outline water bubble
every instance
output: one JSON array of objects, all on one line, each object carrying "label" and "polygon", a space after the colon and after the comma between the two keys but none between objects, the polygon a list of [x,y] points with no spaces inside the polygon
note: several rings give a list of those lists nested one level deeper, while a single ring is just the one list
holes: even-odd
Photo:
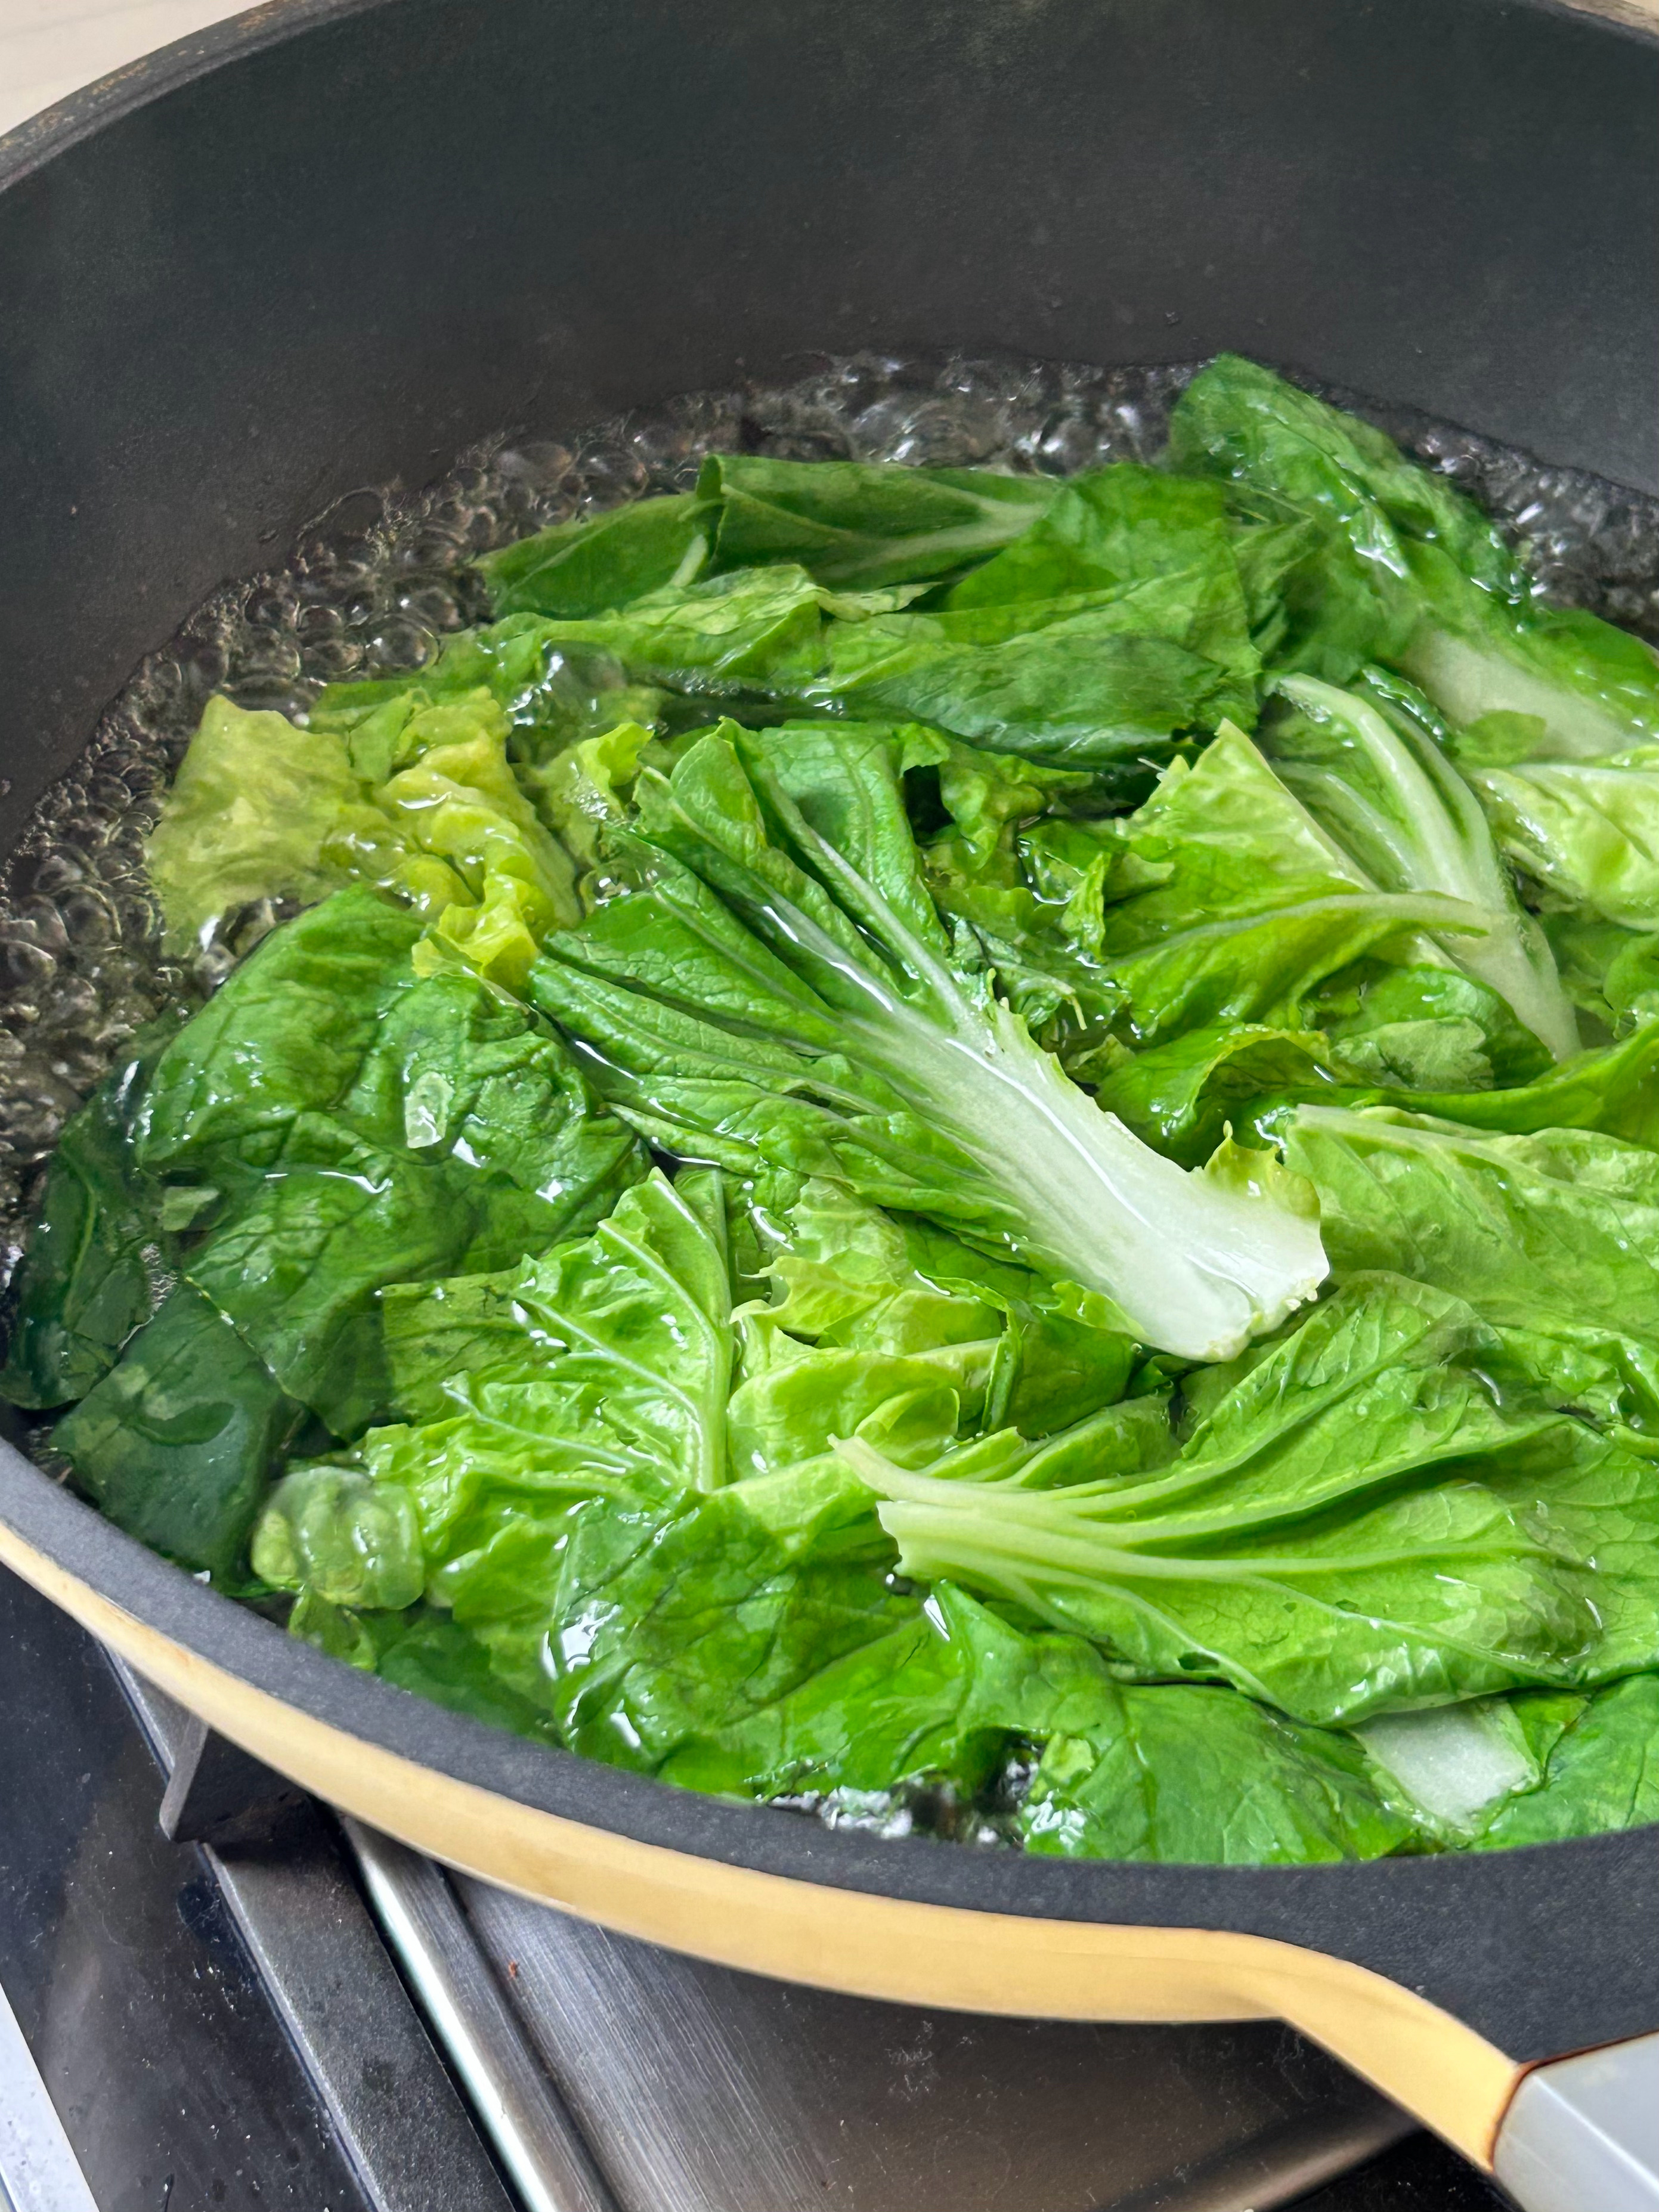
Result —
[{"label": "water bubble", "polygon": [[428,629],[447,629],[459,626],[462,617],[459,598],[456,592],[442,583],[425,582],[400,592],[398,605],[412,621]]},{"label": "water bubble", "polygon": [[0,930],[0,988],[23,997],[48,985],[55,975],[57,963],[53,954],[33,940],[33,937],[18,931]]},{"label": "water bubble", "polygon": [[118,933],[118,923],[113,909],[97,889],[84,884],[71,890],[57,902],[57,911],[66,938],[77,950],[109,945]]},{"label": "water bubble", "polygon": [[365,641],[371,672],[380,675],[422,667],[435,652],[436,641],[430,630],[416,622],[395,617],[380,623]]},{"label": "water bubble", "polygon": [[[26,896],[32,895],[48,901],[82,882],[85,873],[84,863],[67,848],[62,846],[25,857],[21,869],[14,872],[14,883]],[[24,868],[27,870],[26,879],[20,880]]]},{"label": "water bubble", "polygon": [[579,454],[576,472],[580,482],[584,504],[595,509],[606,508],[640,495],[648,488],[648,473],[642,460],[628,442],[629,434],[626,424],[618,424],[605,436],[585,445]]},{"label": "water bubble", "polygon": [[364,647],[357,640],[342,636],[322,640],[307,648],[301,659],[301,674],[313,683],[325,684],[345,678],[358,672],[364,656]]},{"label": "water bubble", "polygon": [[914,465],[971,465],[985,463],[1006,443],[1006,427],[1001,409],[973,394],[917,398],[898,392],[874,403],[860,414],[852,427],[854,447],[860,459]]},{"label": "water bubble", "polygon": [[1086,413],[1066,411],[1048,416],[1033,436],[1022,442],[1021,450],[1042,472],[1068,476],[1097,465],[1109,456],[1109,441],[1093,419]]},{"label": "water bubble", "polygon": [[574,465],[574,456],[570,447],[557,441],[529,441],[502,447],[495,458],[495,473],[507,484],[525,486],[538,493],[554,490],[563,484]]}]

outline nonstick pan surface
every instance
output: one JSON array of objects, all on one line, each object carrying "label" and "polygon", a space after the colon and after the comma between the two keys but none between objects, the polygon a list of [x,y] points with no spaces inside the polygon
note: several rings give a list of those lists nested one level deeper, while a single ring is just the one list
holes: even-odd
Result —
[{"label": "nonstick pan surface", "polygon": [[[428,479],[473,439],[522,426],[544,434],[733,375],[791,375],[818,349],[999,350],[1107,363],[1198,358],[1226,345],[1462,422],[1554,461],[1659,491],[1659,42],[1534,0],[276,0],[114,79],[0,143],[0,850],[132,668],[222,579],[271,565],[307,519],[357,485]],[[635,1934],[775,1974],[913,2001],[1058,2017],[1290,2017],[1481,2159],[1525,2065],[1659,2027],[1659,1828],[1503,1854],[1280,1870],[1069,1863],[832,1832],[789,1812],[708,1801],[511,1738],[338,1665],[152,1557],[9,1449],[0,1447],[0,1557],[233,1738],[337,1803],[441,1857]]]}]

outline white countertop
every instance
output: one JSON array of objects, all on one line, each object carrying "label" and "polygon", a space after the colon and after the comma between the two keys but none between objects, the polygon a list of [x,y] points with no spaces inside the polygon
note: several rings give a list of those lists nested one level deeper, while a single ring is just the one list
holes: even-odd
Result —
[{"label": "white countertop", "polygon": [[0,0],[0,133],[80,88],[149,52],[240,11],[251,0]]}]

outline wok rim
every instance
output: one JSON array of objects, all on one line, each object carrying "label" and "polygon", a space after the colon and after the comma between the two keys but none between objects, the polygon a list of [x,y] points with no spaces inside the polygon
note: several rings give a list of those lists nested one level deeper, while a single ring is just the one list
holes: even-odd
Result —
[{"label": "wok rim", "polygon": [[[1468,1863],[1454,1853],[1281,1865],[1073,1859],[836,1827],[789,1807],[708,1795],[535,1740],[446,1706],[333,1656],[143,1544],[9,1444],[0,1440],[0,1529],[148,1630],[309,1717],[463,1782],[514,1798],[532,1809],[657,1847],[690,1850],[753,1872],[808,1880],[826,1887],[913,1896],[915,1901],[1117,1924],[1227,1928],[1232,1917],[1207,1905],[1182,1911],[1176,1893],[1208,1887],[1279,1886],[1286,1893],[1327,1877],[1350,1881],[1378,1869],[1431,1885],[1437,1869]],[[1139,1909],[1102,1913],[1066,1892],[1100,1887],[1127,1872],[1152,1893]],[[1594,1837],[1515,1847],[1505,1859],[1556,1856],[1599,1840]],[[1040,1905],[1010,1895],[1010,1878],[1049,1893]],[[897,1885],[881,1877],[902,1866]]]},{"label": "wok rim", "polygon": [[1185,2021],[1280,2018],[1301,2028],[1486,2166],[1529,2054],[1512,2053],[1395,1962],[1369,1960],[1342,1938],[1359,1877],[1445,1866],[1438,1858],[1273,1868],[1068,1861],[838,1830],[786,1808],[710,1798],[496,1729],[336,1660],[160,1557],[0,1441],[0,1562],[222,1734],[340,1808],[453,1867],[628,1935],[744,1971],[879,1999],[1016,2017]]}]

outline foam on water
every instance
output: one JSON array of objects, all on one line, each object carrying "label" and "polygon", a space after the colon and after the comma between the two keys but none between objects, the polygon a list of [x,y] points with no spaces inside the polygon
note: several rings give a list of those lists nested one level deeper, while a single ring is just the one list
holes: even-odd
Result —
[{"label": "foam on water", "polygon": [[[795,384],[691,393],[570,438],[499,437],[462,455],[448,475],[416,495],[395,487],[351,494],[308,529],[283,569],[222,586],[134,676],[71,770],[39,804],[0,885],[0,1283],[15,1266],[43,1169],[64,1119],[101,1077],[136,1029],[167,1005],[203,997],[275,919],[269,908],[249,910],[187,966],[165,958],[142,851],[167,786],[210,693],[221,689],[241,705],[302,714],[326,682],[419,665],[447,634],[487,614],[471,557],[533,530],[647,494],[688,488],[707,452],[737,449],[799,459],[837,458],[1071,473],[1114,459],[1152,459],[1165,442],[1169,408],[1193,372],[1189,366],[1117,369],[1003,360],[925,361],[866,355],[827,360]],[[1659,503],[1579,472],[1545,467],[1468,431],[1331,393],[1366,413],[1486,505],[1521,544],[1550,596],[1598,611],[1659,641]]]}]

